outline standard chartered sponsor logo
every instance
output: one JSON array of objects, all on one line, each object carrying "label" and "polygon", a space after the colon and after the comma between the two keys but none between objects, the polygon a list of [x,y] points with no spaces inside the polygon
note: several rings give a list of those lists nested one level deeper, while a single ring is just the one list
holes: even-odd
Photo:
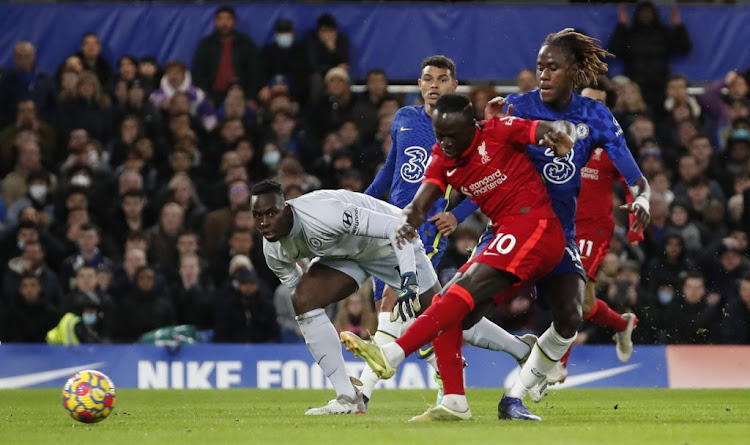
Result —
[{"label": "standard chartered sponsor logo", "polygon": [[[493,174],[489,175],[478,181],[469,185],[468,190],[472,195],[477,196],[484,194],[492,190],[502,183],[507,179],[507,175],[503,173],[499,170],[495,170]],[[465,187],[460,189],[465,193]]]}]

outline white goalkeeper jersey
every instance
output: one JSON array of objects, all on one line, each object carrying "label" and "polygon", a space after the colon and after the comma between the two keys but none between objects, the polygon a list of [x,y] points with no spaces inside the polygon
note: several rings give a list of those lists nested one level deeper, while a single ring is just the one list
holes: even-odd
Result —
[{"label": "white goalkeeper jersey", "polygon": [[[263,241],[264,256],[269,267],[288,288],[295,289],[302,275],[302,271],[296,262],[301,259],[319,257],[323,259],[349,260],[355,262],[363,262],[381,259],[394,254],[399,258],[399,263],[403,263],[404,253],[408,253],[411,258],[408,268],[414,270],[414,255],[425,255],[423,246],[418,237],[412,242],[411,248],[407,244],[400,252],[395,247],[395,229],[402,210],[385,202],[364,194],[343,190],[319,190],[288,201],[294,216],[293,227],[288,235],[276,242]],[[404,273],[404,264],[393,264],[400,267]]]}]

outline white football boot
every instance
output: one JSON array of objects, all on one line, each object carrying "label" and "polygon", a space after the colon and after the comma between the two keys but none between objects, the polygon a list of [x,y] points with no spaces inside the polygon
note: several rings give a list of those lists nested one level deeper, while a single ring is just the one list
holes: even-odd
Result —
[{"label": "white football boot", "polygon": [[327,415],[350,414],[363,414],[366,410],[364,402],[361,393],[357,391],[357,395],[355,399],[353,399],[343,394],[328,402],[328,404],[324,406],[310,409],[305,412],[305,415]]}]

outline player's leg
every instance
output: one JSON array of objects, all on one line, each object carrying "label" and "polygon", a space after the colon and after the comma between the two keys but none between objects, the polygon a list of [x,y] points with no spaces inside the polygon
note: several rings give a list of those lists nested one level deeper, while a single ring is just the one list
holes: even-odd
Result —
[{"label": "player's leg", "polygon": [[292,297],[292,301],[298,323],[310,352],[332,384],[338,397],[324,407],[310,409],[306,415],[356,413],[358,401],[361,397],[353,386],[346,370],[337,332],[324,310],[327,305],[345,298],[358,290],[358,282],[348,274],[318,262],[312,264],[303,276]]},{"label": "player's leg", "polygon": [[610,308],[606,302],[596,297],[595,282],[598,269],[606,254],[609,250],[612,232],[605,230],[601,234],[594,230],[585,230],[580,234],[579,246],[586,249],[582,252],[581,260],[588,276],[583,309],[584,320],[589,321],[599,326],[610,328],[617,332],[614,336],[618,358],[624,362],[628,361],[632,353],[632,342],[631,338],[632,332],[637,323],[637,319],[633,313],[620,314]]},{"label": "player's leg", "polygon": [[[471,323],[464,319],[464,329],[463,336],[465,342],[477,347],[490,350],[506,352],[515,358],[519,363],[523,362],[527,359],[533,345],[536,341],[536,337],[530,334],[518,337],[508,332],[485,317],[481,317],[476,323]],[[491,224],[489,224],[481,235],[469,259],[469,261],[485,250],[495,237]],[[504,299],[504,296],[496,296],[495,299]],[[453,278],[457,279],[458,275]]]},{"label": "player's leg", "polygon": [[[442,296],[435,298],[429,308],[421,314],[399,339],[380,348],[370,348],[355,338],[349,339],[342,333],[341,337],[348,348],[367,361],[382,378],[388,378],[395,373],[395,369],[408,355],[413,353],[421,346],[435,339],[438,333],[456,325],[460,327],[463,318],[473,310],[477,304],[492,300],[495,295],[508,288],[518,279],[513,275],[481,263],[472,263],[468,269]],[[354,340],[357,344],[350,344],[350,340]]]},{"label": "player's leg", "polygon": [[[381,280],[374,278],[374,296],[376,307],[379,310],[378,315],[378,325],[377,330],[372,337],[372,341],[381,347],[393,341],[405,330],[405,323],[399,319],[391,321],[391,312],[395,304],[396,298],[395,292]],[[365,404],[368,404],[373,392],[375,386],[380,379],[369,366],[365,366],[359,378],[363,385],[361,390]]]},{"label": "player's leg", "polygon": [[581,308],[585,287],[582,276],[577,273],[566,273],[557,275],[551,275],[538,284],[541,294],[545,296],[552,312],[553,318],[553,324],[540,336],[527,361],[522,368],[517,379],[503,397],[498,407],[498,416],[503,419],[530,420],[542,420],[537,416],[530,414],[521,402],[529,390],[539,384],[546,384],[546,376],[567,351],[577,335],[577,329],[581,321]]}]

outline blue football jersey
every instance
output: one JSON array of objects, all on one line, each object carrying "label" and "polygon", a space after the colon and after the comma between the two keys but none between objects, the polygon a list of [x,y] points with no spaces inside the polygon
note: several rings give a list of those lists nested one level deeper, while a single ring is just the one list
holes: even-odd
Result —
[{"label": "blue football jersey", "polygon": [[[428,161],[431,155],[431,150],[436,141],[431,118],[426,112],[423,106],[407,106],[400,109],[394,117],[391,129],[392,144],[385,163],[365,193],[381,199],[389,190],[389,202],[402,209],[412,201],[424,177]],[[460,222],[477,208],[475,204],[466,200],[453,211]],[[428,217],[442,211],[446,208],[446,199],[440,198],[429,213]]]},{"label": "blue football jersey", "polygon": [[513,115],[526,119],[554,121],[559,120],[570,121],[576,125],[577,140],[572,150],[566,157],[555,158],[553,150],[529,144],[528,150],[537,170],[545,182],[555,211],[563,227],[566,237],[574,240],[577,197],[581,187],[581,170],[588,162],[592,152],[597,148],[603,148],[629,185],[633,185],[643,175],[626,144],[622,128],[606,106],[596,101],[574,93],[568,106],[562,110],[554,110],[541,100],[538,90],[520,95],[509,95],[506,100],[514,106]]}]

